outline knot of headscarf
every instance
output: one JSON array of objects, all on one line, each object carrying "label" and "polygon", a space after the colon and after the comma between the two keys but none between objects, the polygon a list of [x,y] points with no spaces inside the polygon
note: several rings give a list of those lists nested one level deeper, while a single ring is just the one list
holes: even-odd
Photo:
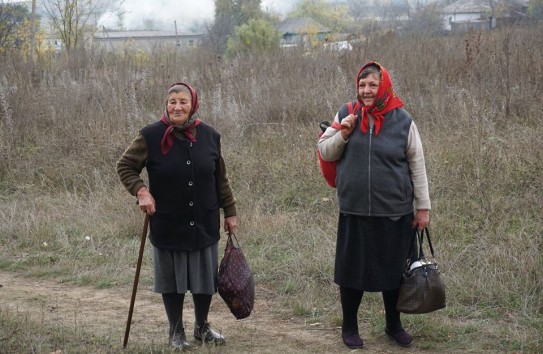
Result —
[{"label": "knot of headscarf", "polygon": [[357,83],[356,81],[357,93],[359,87],[360,75],[365,68],[370,65],[377,65],[380,69],[380,82],[376,97],[372,105],[370,106],[365,106],[359,96],[358,100],[362,106],[362,121],[360,125],[360,128],[363,133],[367,133],[369,124],[369,118],[368,114],[370,114],[374,117],[375,135],[379,134],[382,125],[384,121],[384,115],[396,108],[402,107],[403,103],[400,98],[396,95],[388,72],[383,66],[376,62],[369,62],[360,69],[357,76]]},{"label": "knot of headscarf", "polygon": [[173,133],[174,129],[181,131],[191,142],[195,142],[196,140],[191,131],[200,124],[201,120],[196,118],[195,115],[199,107],[198,96],[196,91],[189,85],[182,82],[178,82],[171,85],[169,88],[178,85],[182,85],[188,88],[191,95],[191,99],[192,107],[186,123],[181,126],[176,126],[172,124],[166,112],[162,115],[160,121],[168,126],[167,127],[161,141],[161,151],[163,155],[167,155],[172,148],[174,139]]}]

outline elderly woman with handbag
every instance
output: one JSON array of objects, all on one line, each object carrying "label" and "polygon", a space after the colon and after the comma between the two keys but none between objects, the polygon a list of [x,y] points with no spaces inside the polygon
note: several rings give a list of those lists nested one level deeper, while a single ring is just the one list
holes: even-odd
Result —
[{"label": "elderly woman with handbag", "polygon": [[[194,304],[195,316],[194,338],[201,342],[220,344],[225,342],[224,337],[210,326],[208,317],[212,296],[217,292],[218,244],[220,233],[220,207],[224,212],[224,229],[228,232],[234,232],[237,225],[235,201],[227,176],[225,164],[222,156],[220,134],[196,117],[199,105],[197,92],[186,83],[178,82],[169,87],[165,103],[165,111],[160,120],[143,128],[135,139],[117,162],[117,172],[122,183],[131,194],[136,196],[141,210],[150,216],[150,241],[153,246],[154,292],[161,293],[169,323],[169,342],[172,347],[184,349],[190,347],[183,325],[183,305],[186,291],[191,291]],[[149,188],[140,176],[144,167],[148,172]]]},{"label": "elderly woman with handbag", "polygon": [[[343,315],[342,338],[345,345],[350,348],[361,348],[364,344],[359,332],[357,314],[364,292],[382,292],[386,321],[385,333],[401,346],[411,345],[412,337],[404,330],[396,307],[402,275],[413,238],[413,228],[425,229],[429,222],[430,202],[423,150],[418,130],[410,114],[402,108],[403,103],[393,89],[389,74],[383,66],[376,62],[371,62],[361,67],[356,77],[357,100],[341,107],[332,124],[319,139],[318,150],[325,161],[337,161],[335,181],[339,206],[339,212],[334,277],[335,283],[339,285],[341,303]],[[348,106],[354,106],[354,113],[350,115]]]}]

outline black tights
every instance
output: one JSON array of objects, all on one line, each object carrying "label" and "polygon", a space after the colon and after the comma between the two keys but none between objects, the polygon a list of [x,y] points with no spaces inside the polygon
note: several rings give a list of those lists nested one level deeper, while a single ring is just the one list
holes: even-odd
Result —
[{"label": "black tights", "polygon": [[[162,294],[163,301],[170,326],[170,333],[183,329],[183,306],[185,294],[171,293],[166,294]],[[196,326],[201,327],[207,320],[208,315],[212,298],[212,295],[202,294],[193,294]]]},{"label": "black tights", "polygon": [[[344,287],[340,287],[340,296],[343,314],[342,333],[347,334],[358,333],[358,311],[364,292],[364,291],[356,289]],[[396,332],[402,329],[402,325],[400,319],[400,314],[396,309],[399,292],[399,288],[393,290],[383,291],[382,294],[385,310],[386,325],[389,331]]]},{"label": "black tights", "polygon": [[162,294],[163,301],[168,319],[170,326],[170,333],[179,332],[183,327],[182,315],[183,311],[183,306],[185,294],[171,293],[166,294]]},{"label": "black tights", "polygon": [[195,316],[196,326],[201,328],[208,319],[208,315],[212,298],[212,295],[202,294],[193,294],[193,298],[195,311]]}]

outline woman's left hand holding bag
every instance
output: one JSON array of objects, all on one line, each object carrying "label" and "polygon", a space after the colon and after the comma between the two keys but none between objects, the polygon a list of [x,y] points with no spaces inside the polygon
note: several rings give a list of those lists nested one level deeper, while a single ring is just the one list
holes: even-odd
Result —
[{"label": "woman's left hand holding bag", "polygon": [[429,210],[425,209],[421,209],[416,211],[415,217],[413,221],[412,227],[414,228],[418,227],[419,230],[423,230],[427,227],[428,227],[430,219]]},{"label": "woman's left hand holding bag", "polygon": [[235,233],[235,230],[237,226],[237,220],[236,216],[229,216],[231,217],[226,217],[224,220],[224,230],[228,233]]}]

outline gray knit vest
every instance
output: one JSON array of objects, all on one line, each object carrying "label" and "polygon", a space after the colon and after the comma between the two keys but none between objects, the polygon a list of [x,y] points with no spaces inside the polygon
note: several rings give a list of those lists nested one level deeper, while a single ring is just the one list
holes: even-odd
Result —
[{"label": "gray knit vest", "polygon": [[[413,199],[413,186],[406,153],[408,139],[412,118],[408,112],[401,108],[397,108],[385,114],[379,135],[375,135],[373,131],[362,133],[360,129],[361,118],[357,120],[357,125],[346,146],[343,155],[338,162],[336,182],[340,213],[364,216],[382,216],[391,217],[405,215],[414,212]],[[339,111],[340,120],[348,114],[345,104]]]}]

